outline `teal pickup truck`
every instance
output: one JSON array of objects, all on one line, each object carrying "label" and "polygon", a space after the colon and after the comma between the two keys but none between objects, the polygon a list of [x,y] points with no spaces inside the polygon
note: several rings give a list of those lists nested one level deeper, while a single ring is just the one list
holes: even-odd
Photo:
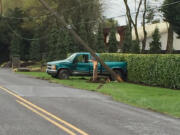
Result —
[{"label": "teal pickup truck", "polygon": [[[68,76],[77,75],[86,75],[88,76],[93,74],[93,64],[91,61],[92,57],[90,53],[82,52],[78,53],[75,53],[71,55],[71,56],[64,60],[62,60],[50,62],[47,63],[47,67],[46,72],[52,76],[53,77],[57,77],[61,79],[67,79],[70,77]],[[118,74],[125,80],[126,79],[127,71],[127,63],[125,62],[105,62],[108,66]],[[98,74],[101,75],[107,75],[111,77],[110,75],[101,64],[98,64]]]}]

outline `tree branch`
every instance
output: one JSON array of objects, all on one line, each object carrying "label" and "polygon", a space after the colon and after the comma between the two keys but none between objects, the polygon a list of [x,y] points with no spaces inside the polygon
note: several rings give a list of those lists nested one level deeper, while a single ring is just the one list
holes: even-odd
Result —
[{"label": "tree branch", "polygon": [[146,30],[145,21],[147,9],[147,0],[144,0],[144,7],[143,20],[143,28],[144,38],[142,42],[142,54],[145,50],[147,37],[147,33]]}]

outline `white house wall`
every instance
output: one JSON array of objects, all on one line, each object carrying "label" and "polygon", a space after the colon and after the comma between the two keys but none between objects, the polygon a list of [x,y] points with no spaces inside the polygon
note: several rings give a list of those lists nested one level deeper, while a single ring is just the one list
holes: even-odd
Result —
[{"label": "white house wall", "polygon": [[[162,32],[160,41],[161,43],[161,48],[162,50],[166,50],[167,42],[167,38],[168,34],[167,33],[163,33]],[[180,50],[180,39],[177,39],[177,34],[174,33],[174,39],[173,46],[174,50]],[[149,44],[152,42],[152,37],[148,37],[150,38],[147,38],[146,46],[146,50],[149,50],[150,48]],[[142,44],[141,45],[142,47]]]}]

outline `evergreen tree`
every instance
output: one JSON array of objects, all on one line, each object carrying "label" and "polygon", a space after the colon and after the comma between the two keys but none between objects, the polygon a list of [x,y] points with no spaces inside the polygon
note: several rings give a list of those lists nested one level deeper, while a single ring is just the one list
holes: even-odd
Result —
[{"label": "evergreen tree", "polygon": [[66,58],[68,53],[69,53],[68,50],[71,46],[72,45],[70,40],[68,39],[70,39],[70,35],[68,31],[67,30],[63,30],[59,33],[58,42],[58,52],[57,53],[59,54],[58,58],[61,59],[65,59]]},{"label": "evergreen tree", "polygon": [[17,36],[14,32],[14,35],[13,33],[11,41],[10,45],[11,43],[10,50],[11,57],[16,56],[20,56],[20,47],[22,43],[22,39],[21,39],[18,37]]},{"label": "evergreen tree", "polygon": [[[29,32],[26,31],[25,33],[25,28],[21,26],[24,24],[24,20],[22,19],[16,19],[12,21],[7,20],[9,21],[7,21],[8,25],[8,29],[10,29],[12,33],[11,36],[10,53],[11,56],[17,55],[21,57],[20,58],[21,60],[25,60],[27,59],[27,55],[29,54],[27,54],[29,47],[29,43],[24,41],[22,35],[26,35],[24,34]],[[19,8],[14,8],[16,9],[9,9],[7,13],[7,16],[12,17],[21,18],[25,17],[25,14],[23,10]]]},{"label": "evergreen tree", "polygon": [[133,41],[132,42],[131,49],[131,53],[139,54],[140,53],[140,49],[139,42],[135,40]]},{"label": "evergreen tree", "polygon": [[118,49],[117,46],[116,32],[116,27],[112,27],[111,31],[110,32],[109,45],[109,52],[112,53],[116,53]]},{"label": "evergreen tree", "polygon": [[160,35],[159,30],[160,29],[156,28],[152,36],[153,40],[150,44],[150,53],[155,54],[161,53],[161,48]]},{"label": "evergreen tree", "polygon": [[65,30],[59,30],[57,26],[53,26],[53,27],[50,32],[49,34],[48,49],[49,47],[48,60],[58,60],[63,59],[67,57],[68,49],[70,45],[69,41],[67,37],[68,32]]},{"label": "evergreen tree", "polygon": [[131,52],[132,40],[130,31],[128,27],[127,28],[125,34],[124,40],[122,46],[121,45],[121,50],[123,53],[127,53]]},{"label": "evergreen tree", "polygon": [[[162,6],[162,7],[161,11],[162,10],[165,21],[169,22],[172,27],[173,31],[175,31],[180,37],[180,26],[179,28],[180,24],[180,12],[179,8],[180,10],[180,5],[179,3],[175,4],[170,4],[172,3],[180,1],[178,0],[164,0],[164,3],[162,4],[167,5],[169,6]],[[168,5],[169,4],[171,5]]]},{"label": "evergreen tree", "polygon": [[56,47],[57,45],[58,34],[59,34],[57,30],[58,29],[54,27],[50,30],[49,34],[48,43],[48,61],[55,60],[57,59],[57,55],[56,52],[58,48]]},{"label": "evergreen tree", "polygon": [[[79,28],[78,32],[79,36],[85,41],[88,42],[88,38],[91,38],[87,36],[91,36],[87,34],[89,32],[86,31],[86,27],[83,19],[82,22],[81,22],[79,27],[78,30]],[[78,50],[78,52],[82,52],[85,51],[85,48],[80,45],[79,46],[79,42],[76,42]],[[91,46],[91,47],[93,46],[89,43]]]},{"label": "evergreen tree", "polygon": [[[40,44],[39,40],[36,40],[31,42],[30,52],[29,55],[30,53],[30,58],[31,60],[40,61],[41,59],[41,51]],[[34,36],[35,39],[37,36]]]},{"label": "evergreen tree", "polygon": [[102,53],[105,52],[105,48],[104,37],[103,28],[101,23],[98,28],[97,36],[96,45],[96,49],[95,47],[96,52]]},{"label": "evergreen tree", "polygon": [[65,40],[64,41],[67,47],[66,46],[67,50],[67,53],[73,53],[77,52],[77,51],[79,47],[78,45],[77,47],[74,39],[71,34],[67,31],[63,31],[65,32]]},{"label": "evergreen tree", "polygon": [[11,39],[10,41],[11,37],[10,33],[11,33],[8,28],[7,22],[4,18],[0,16],[0,63],[1,65],[4,61],[8,61],[9,59],[9,50]]}]

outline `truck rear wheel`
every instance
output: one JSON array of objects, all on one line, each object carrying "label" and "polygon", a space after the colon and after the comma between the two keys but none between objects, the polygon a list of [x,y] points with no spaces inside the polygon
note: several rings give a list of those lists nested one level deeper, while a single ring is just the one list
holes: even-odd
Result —
[{"label": "truck rear wheel", "polygon": [[56,78],[58,76],[56,75],[51,75],[52,78]]},{"label": "truck rear wheel", "polygon": [[[112,70],[117,74],[124,80],[122,71],[117,69],[114,69],[116,70]],[[111,81],[115,81],[115,78],[114,80],[113,76],[110,75],[110,79]]]},{"label": "truck rear wheel", "polygon": [[61,79],[69,79],[69,77],[70,75],[68,70],[64,69],[63,69],[59,71],[58,74],[58,78]]}]

